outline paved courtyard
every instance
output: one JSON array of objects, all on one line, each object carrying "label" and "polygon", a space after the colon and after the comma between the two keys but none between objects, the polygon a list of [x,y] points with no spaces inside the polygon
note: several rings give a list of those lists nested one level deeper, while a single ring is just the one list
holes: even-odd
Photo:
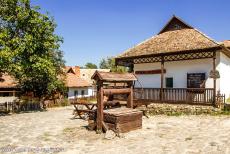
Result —
[{"label": "paved courtyard", "polygon": [[67,107],[65,108],[61,108],[51,109],[45,112],[38,112],[18,114],[7,116],[0,116],[0,153],[10,153],[14,152],[29,153],[53,153],[57,152],[64,153],[71,153],[75,154],[82,153],[108,153],[112,154],[116,153],[120,154],[129,153],[133,154],[146,153],[168,153],[176,154],[181,153],[186,154],[205,153],[215,154],[230,153],[230,117],[226,116],[170,116],[155,116],[148,119],[144,117],[143,120],[143,129],[124,134],[120,138],[116,137],[115,139],[111,140],[104,139],[104,134],[98,135],[93,131],[86,130],[87,121],[85,121],[78,119],[72,119],[72,107]]}]

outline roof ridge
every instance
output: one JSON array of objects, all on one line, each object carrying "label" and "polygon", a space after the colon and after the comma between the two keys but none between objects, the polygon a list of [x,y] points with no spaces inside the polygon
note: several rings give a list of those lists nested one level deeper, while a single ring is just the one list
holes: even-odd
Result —
[{"label": "roof ridge", "polygon": [[206,38],[208,39],[217,45],[221,45],[219,43],[212,38],[207,35],[196,28],[193,29],[202,35]]}]

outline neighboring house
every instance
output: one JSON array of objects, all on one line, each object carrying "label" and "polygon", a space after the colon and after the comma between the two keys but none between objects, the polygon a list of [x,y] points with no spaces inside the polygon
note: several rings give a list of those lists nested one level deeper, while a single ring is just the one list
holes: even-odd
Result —
[{"label": "neighboring house", "polygon": [[0,77],[0,103],[11,102],[18,98],[17,97],[19,92],[19,88],[17,86],[17,82],[14,78],[7,74],[1,74]]},{"label": "neighboring house", "polygon": [[97,70],[103,72],[110,72],[110,69],[82,69],[78,66],[72,66],[74,67],[68,66],[66,66],[67,77],[66,80],[68,91],[68,97],[69,99],[83,97],[88,97],[95,96],[95,86],[93,81],[91,78],[92,76]]},{"label": "neighboring house", "polygon": [[[225,94],[227,99],[230,95],[230,87],[229,83],[230,75],[230,41],[225,41],[221,43],[218,43],[201,32],[186,23],[174,15],[173,17],[163,28],[158,34],[134,47],[127,50],[116,58],[116,64],[118,65],[131,67],[136,75],[141,84],[136,84],[136,87],[144,87],[150,93],[143,94],[143,97],[158,101],[195,102],[204,102],[206,103],[212,101],[215,103],[215,99],[217,92]],[[151,91],[147,89],[151,89]]]},{"label": "neighboring house", "polygon": [[19,90],[17,86],[17,82],[14,78],[7,74],[3,74],[1,75],[0,76],[0,97],[9,97],[16,96],[18,91]]},{"label": "neighboring house", "polygon": [[93,88],[89,82],[84,79],[80,77],[80,67],[77,66],[73,67],[67,66],[66,69],[67,74],[66,75],[66,85],[68,89],[68,99],[72,99],[76,98],[87,97],[93,96]]},{"label": "neighboring house", "polygon": [[228,48],[229,50],[230,48],[230,40],[227,40],[219,43],[221,44]]},{"label": "neighboring house", "polygon": [[84,79],[89,82],[89,83],[93,85],[94,82],[95,81],[90,78],[94,75],[94,74],[96,71],[103,72],[110,72],[110,69],[80,69],[80,77]]}]

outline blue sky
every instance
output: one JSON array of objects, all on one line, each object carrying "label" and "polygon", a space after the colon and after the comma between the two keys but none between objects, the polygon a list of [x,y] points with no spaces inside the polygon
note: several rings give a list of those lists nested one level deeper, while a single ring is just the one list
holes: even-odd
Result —
[{"label": "blue sky", "polygon": [[33,5],[38,5],[42,8],[42,12],[48,11],[55,19],[58,26],[56,30],[56,33],[64,38],[64,43],[60,46],[65,55],[66,65],[78,65],[82,66],[88,62],[92,62],[98,64],[101,59],[110,56],[115,56],[121,53],[125,50],[158,33],[167,21],[171,18],[173,14],[181,18],[189,24],[203,32],[217,41],[230,40],[230,0],[32,0]]}]

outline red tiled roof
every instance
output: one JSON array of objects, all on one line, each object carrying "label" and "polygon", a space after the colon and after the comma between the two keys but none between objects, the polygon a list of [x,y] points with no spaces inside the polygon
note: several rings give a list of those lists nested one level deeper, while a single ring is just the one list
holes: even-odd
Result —
[{"label": "red tiled roof", "polygon": [[0,88],[15,88],[17,85],[17,81],[11,76],[7,74],[2,74],[4,75],[0,76]]},{"label": "red tiled roof", "polygon": [[70,88],[73,87],[71,88],[78,87],[89,87],[90,85],[87,81],[81,78],[76,76],[76,75],[71,73],[67,73],[66,78],[66,86]]},{"label": "red tiled roof", "polygon": [[230,48],[230,40],[226,40],[221,43],[224,44],[225,47]]}]

